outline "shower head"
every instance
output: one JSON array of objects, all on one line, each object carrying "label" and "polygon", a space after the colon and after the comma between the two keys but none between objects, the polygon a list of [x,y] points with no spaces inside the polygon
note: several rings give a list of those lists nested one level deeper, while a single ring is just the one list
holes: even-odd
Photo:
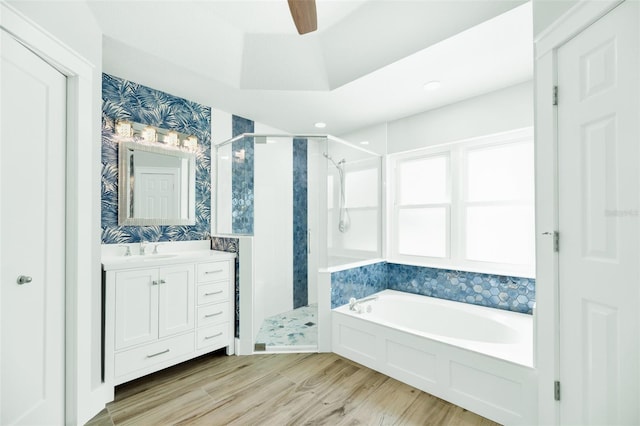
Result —
[{"label": "shower head", "polygon": [[340,166],[346,163],[346,159],[342,159],[338,162],[337,162],[329,155],[325,152],[324,151],[322,155],[327,159],[333,163],[336,168],[340,169]]}]

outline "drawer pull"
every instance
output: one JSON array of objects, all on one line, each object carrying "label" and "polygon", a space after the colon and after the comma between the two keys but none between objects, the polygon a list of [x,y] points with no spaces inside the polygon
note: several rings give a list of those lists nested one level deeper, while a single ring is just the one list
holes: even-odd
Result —
[{"label": "drawer pull", "polygon": [[170,352],[170,349],[166,349],[166,350],[153,354],[145,356],[148,358],[152,358],[166,353]]},{"label": "drawer pull", "polygon": [[222,311],[218,312],[205,315],[203,316],[206,318],[214,317],[215,316],[220,315],[224,312]]},{"label": "drawer pull", "polygon": [[206,336],[205,335],[204,340],[207,340],[218,337],[224,334],[222,333],[224,332],[220,332],[216,334],[211,336]]},{"label": "drawer pull", "polygon": [[206,271],[205,270],[205,274],[210,274],[223,272],[223,269],[216,269],[218,270]]},{"label": "drawer pull", "polygon": [[204,296],[209,296],[223,293],[225,291],[221,290],[220,291],[205,293],[204,292]]}]

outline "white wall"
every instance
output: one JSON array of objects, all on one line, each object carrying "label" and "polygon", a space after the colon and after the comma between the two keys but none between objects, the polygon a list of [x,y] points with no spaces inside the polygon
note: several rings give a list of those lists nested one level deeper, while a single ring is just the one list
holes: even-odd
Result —
[{"label": "white wall", "polygon": [[565,13],[572,7],[577,4],[580,0],[537,0],[532,2],[534,39],[539,35],[557,19]]},{"label": "white wall", "polygon": [[101,286],[100,263],[100,214],[101,93],[102,35],[99,27],[85,3],[81,2],[12,1],[7,3],[52,36],[93,66],[91,85],[91,110],[87,115],[91,121],[91,140],[85,140],[75,153],[75,164],[67,164],[76,171],[77,182],[72,193],[77,192],[78,198],[70,201],[75,207],[72,214],[79,216],[75,229],[68,232],[74,235],[72,249],[77,253],[77,268],[69,271],[71,280],[77,277],[79,286],[74,302],[66,307],[68,317],[76,318],[71,326],[78,339],[74,347],[67,346],[67,356],[74,360],[75,371],[67,371],[67,385],[73,389],[72,401],[67,400],[67,417],[70,422],[82,424],[103,408],[109,393],[101,381]]},{"label": "white wall", "polygon": [[[255,144],[254,159],[254,242],[255,246],[254,253],[255,280],[254,287],[254,335],[258,332],[263,319],[267,317],[293,309],[293,183],[292,179],[293,169],[293,153],[291,138],[274,138],[275,143]],[[283,132],[255,122],[255,133],[265,133],[270,134]]]},{"label": "white wall", "polygon": [[419,114],[391,122],[388,126],[388,153],[400,152],[497,133],[533,125],[533,83],[529,81],[520,84]]},{"label": "white wall", "polygon": [[[383,155],[387,153],[387,137],[388,123],[377,124],[369,127],[356,130],[339,136],[342,139],[348,142],[374,152],[378,154]],[[362,142],[370,142],[367,144],[362,144]]]},{"label": "white wall", "polygon": [[220,110],[212,109],[211,126],[212,124],[211,157],[211,178],[212,198],[211,221],[211,234],[222,233],[232,233],[232,206],[231,202],[232,184],[231,176],[232,153],[231,154],[232,143],[220,148],[219,155],[221,158],[216,157],[217,152],[214,145],[229,139],[232,137],[232,114]]}]

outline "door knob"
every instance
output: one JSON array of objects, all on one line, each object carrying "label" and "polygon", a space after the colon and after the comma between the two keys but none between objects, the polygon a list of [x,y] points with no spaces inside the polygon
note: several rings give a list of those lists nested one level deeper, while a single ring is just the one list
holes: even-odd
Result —
[{"label": "door knob", "polygon": [[17,282],[20,286],[21,285],[32,282],[32,277],[30,276],[21,275],[17,278]]}]

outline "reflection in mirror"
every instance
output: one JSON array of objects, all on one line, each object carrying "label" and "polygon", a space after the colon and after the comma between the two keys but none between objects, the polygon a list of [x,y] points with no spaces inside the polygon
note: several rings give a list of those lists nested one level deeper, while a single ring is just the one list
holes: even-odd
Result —
[{"label": "reflection in mirror", "polygon": [[120,146],[119,158],[120,162],[119,179],[119,225],[195,225],[195,154],[176,148],[167,148],[155,145],[150,145],[124,141]]}]

